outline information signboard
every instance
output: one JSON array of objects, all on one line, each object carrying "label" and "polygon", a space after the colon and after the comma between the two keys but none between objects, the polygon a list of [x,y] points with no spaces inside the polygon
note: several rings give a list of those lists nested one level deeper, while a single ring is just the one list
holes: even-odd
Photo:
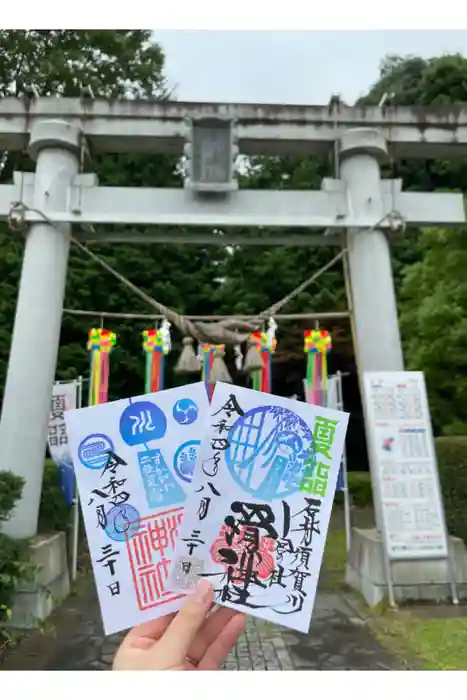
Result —
[{"label": "information signboard", "polygon": [[373,476],[377,481],[376,493],[380,500],[380,508],[387,555],[390,560],[448,558],[447,534],[424,377],[423,372],[371,372],[364,375],[364,395],[369,433],[368,438]]}]

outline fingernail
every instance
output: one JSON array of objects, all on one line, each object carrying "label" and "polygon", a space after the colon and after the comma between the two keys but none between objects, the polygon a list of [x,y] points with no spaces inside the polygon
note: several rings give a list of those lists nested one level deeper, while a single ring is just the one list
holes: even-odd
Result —
[{"label": "fingernail", "polygon": [[213,599],[213,594],[212,587],[210,583],[204,579],[200,579],[192,595],[193,600],[204,605],[207,605],[211,603]]}]

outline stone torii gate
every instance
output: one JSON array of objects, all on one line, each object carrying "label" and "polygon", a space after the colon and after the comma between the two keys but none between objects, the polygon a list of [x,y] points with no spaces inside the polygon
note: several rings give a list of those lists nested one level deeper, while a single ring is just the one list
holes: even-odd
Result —
[{"label": "stone torii gate", "polygon": [[[461,156],[467,154],[467,111],[453,109],[326,107],[185,103],[48,98],[27,102],[14,98],[0,99],[0,148],[10,151],[27,149],[36,162],[36,173],[15,173],[13,184],[0,186],[0,219],[9,220],[13,233],[26,226],[26,241],[0,428],[0,467],[25,477],[24,496],[4,531],[17,539],[36,535],[51,392],[55,373],[72,225],[81,225],[80,240],[146,243],[167,242],[167,238],[156,232],[148,234],[93,233],[89,225],[197,225],[213,231],[207,235],[170,235],[169,242],[255,245],[259,243],[342,246],[342,237],[335,232],[346,231],[357,357],[360,372],[403,370],[403,361],[387,232],[402,224],[456,226],[466,222],[461,194],[402,192],[402,181],[380,179],[380,164],[390,153],[393,159]],[[340,157],[340,178],[324,178],[320,191],[258,191],[237,189],[234,166],[236,155],[300,155],[327,152],[334,148]],[[136,152],[186,154],[189,176],[181,189],[99,187],[95,176],[81,173],[84,149],[94,153]],[[304,233],[293,237],[272,235],[267,239],[220,236],[213,229],[220,226],[301,227]],[[311,228],[326,229],[325,236],[308,233]]]}]

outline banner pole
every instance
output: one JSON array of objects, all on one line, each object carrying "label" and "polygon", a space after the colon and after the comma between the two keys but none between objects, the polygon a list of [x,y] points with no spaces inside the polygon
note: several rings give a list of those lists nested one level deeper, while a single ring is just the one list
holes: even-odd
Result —
[{"label": "banner pole", "polygon": [[[71,579],[73,583],[76,580],[77,576],[77,568],[79,537],[79,498],[76,479],[75,477],[74,490],[74,495],[72,517],[72,549],[71,572]],[[82,408],[83,388],[83,378],[80,374],[78,378],[77,387],[77,408]]]},{"label": "banner pole", "polygon": [[[350,502],[348,484],[347,459],[346,456],[346,448],[344,443],[344,447],[342,457],[342,470],[344,503],[345,534],[346,540],[346,548],[347,554],[349,553],[351,544],[351,519]],[[344,408],[342,382],[342,374],[339,370],[337,373],[337,409],[343,412]]]}]

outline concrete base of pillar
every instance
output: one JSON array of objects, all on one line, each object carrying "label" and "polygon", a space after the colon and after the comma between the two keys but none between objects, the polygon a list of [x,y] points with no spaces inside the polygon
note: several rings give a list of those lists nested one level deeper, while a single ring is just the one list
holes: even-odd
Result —
[{"label": "concrete base of pillar", "polygon": [[[376,529],[365,529],[353,528],[350,550],[346,570],[346,583],[361,594],[369,606],[375,606],[388,597],[388,587],[386,581],[382,540]],[[433,601],[438,602],[451,600],[451,592],[446,561],[414,561],[394,562],[391,566],[395,598],[397,602]],[[449,546],[452,553],[459,598],[467,600],[467,555],[464,543],[459,537],[449,537]]]},{"label": "concrete base of pillar", "polygon": [[8,623],[9,628],[22,629],[33,629],[39,627],[41,622],[47,618],[60,601],[70,593],[70,585],[67,562],[66,534],[61,532],[50,535],[36,537],[32,540],[30,562],[36,569],[34,580],[21,584],[17,589],[12,609],[12,615]]}]

